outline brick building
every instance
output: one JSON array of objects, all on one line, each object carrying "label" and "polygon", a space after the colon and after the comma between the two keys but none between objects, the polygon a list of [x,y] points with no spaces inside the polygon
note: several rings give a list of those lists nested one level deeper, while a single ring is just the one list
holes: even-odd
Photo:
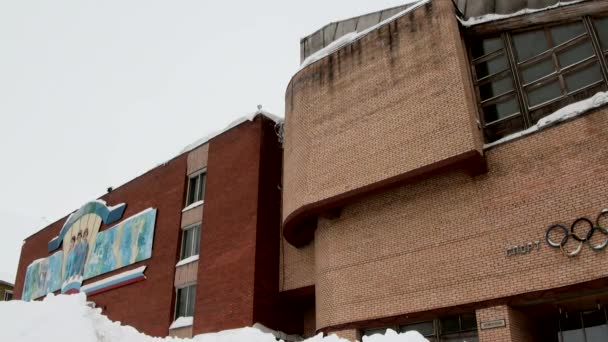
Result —
[{"label": "brick building", "polygon": [[0,301],[7,301],[12,300],[13,296],[13,292],[14,284],[10,283],[0,280]]},{"label": "brick building", "polygon": [[[25,240],[15,288],[15,297],[37,297],[24,291],[24,284],[55,291],[54,287],[38,282],[63,256],[63,274],[110,316],[152,335],[186,336],[261,323],[286,333],[309,336],[319,332],[334,333],[353,340],[388,329],[421,331],[430,341],[604,341],[608,339],[608,261],[605,250],[608,239],[608,148],[608,1],[591,0],[568,4],[552,0],[425,0],[329,24],[301,41],[302,66],[287,85],[283,146],[277,138],[275,122],[261,114],[195,146],[179,156],[107,194],[92,204],[101,219],[90,255],[96,255],[98,240],[111,245],[118,259],[109,266],[102,262],[77,273],[79,247],[78,236],[85,226],[81,218],[94,211],[82,209]],[[153,246],[140,238],[124,241],[123,236],[142,236],[133,220],[144,214],[151,218],[143,224],[154,226]],[[63,254],[56,252],[63,238]]]},{"label": "brick building", "polygon": [[[607,341],[608,270],[607,243],[608,214],[601,211],[608,206],[608,109],[602,106],[606,102],[608,51],[608,1],[593,1],[565,4],[554,1],[466,1],[432,0],[333,23],[301,40],[302,69],[292,78],[286,92],[282,225],[285,238],[281,288],[285,293],[308,292],[316,329],[355,339],[390,328],[398,330],[416,329],[433,341]],[[588,98],[587,102],[553,113],[559,109]],[[577,111],[585,103],[589,110],[573,118]],[[402,15],[385,21],[397,11]]]},{"label": "brick building", "polygon": [[[274,327],[271,307],[277,306],[279,249],[281,148],[275,130],[276,121],[266,114],[259,113],[220,134],[193,144],[178,156],[102,196],[99,200],[88,203],[71,215],[52,224],[26,239],[22,249],[15,289],[15,298],[36,299],[48,292],[70,292],[68,283],[73,280],[95,305],[111,318],[133,326],[144,333],[155,336],[190,336],[193,330],[198,333],[252,325],[257,322]],[[71,272],[69,252],[64,248],[63,273],[61,267],[61,252],[55,252],[53,241],[63,240],[65,246],[71,243],[70,237],[86,228],[93,235],[92,219],[82,222],[80,213],[85,213],[84,219],[97,212],[103,220],[91,245],[85,268],[79,277]],[[138,223],[151,232],[149,241],[144,241],[145,235],[132,233]],[[123,256],[136,247],[138,255]],[[177,321],[177,317],[195,317],[189,319]],[[60,284],[61,289],[54,287],[53,282]],[[136,221],[145,216],[146,221]],[[105,261],[112,259],[112,266]],[[102,214],[108,208],[109,215]],[[57,265],[53,267],[56,254]]]}]

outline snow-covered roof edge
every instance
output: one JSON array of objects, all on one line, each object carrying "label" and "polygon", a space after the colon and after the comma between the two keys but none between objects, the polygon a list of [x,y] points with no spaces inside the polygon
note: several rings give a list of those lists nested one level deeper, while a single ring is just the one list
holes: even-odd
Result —
[{"label": "snow-covered roof edge", "polygon": [[255,112],[241,117],[235,120],[229,124],[223,129],[213,132],[203,137],[184,147],[176,157],[182,154],[193,150],[203,145],[213,138],[218,136],[227,131],[243,123],[248,121],[252,121],[258,116],[263,116],[274,121],[274,122],[278,123],[283,121],[283,118],[280,117],[261,109]]},{"label": "snow-covered roof edge", "polygon": [[572,119],[591,110],[608,104],[608,92],[598,92],[593,96],[582,101],[576,102],[564,107],[549,115],[542,118],[533,126],[523,131],[517,132],[491,143],[483,145],[485,150],[495,146],[508,142],[533,133],[540,130],[557,124],[564,121]]},{"label": "snow-covered roof edge", "polygon": [[432,1],[433,0],[420,0],[420,1],[411,3],[411,6],[391,17],[377,24],[359,32],[351,32],[337,39],[323,48],[310,55],[302,62],[298,71],[300,71],[306,67],[314,63],[335,52],[341,48],[350,44],[360,39],[379,28],[391,23],[405,15]]},{"label": "snow-covered roof edge", "polygon": [[467,20],[464,20],[458,16],[456,17],[462,25],[466,27],[469,27],[485,23],[501,20],[525,15],[549,10],[582,2],[589,1],[587,0],[572,0],[570,1],[561,1],[553,5],[538,9],[534,9],[526,8],[513,13],[507,14],[486,14],[481,16],[468,18]]}]

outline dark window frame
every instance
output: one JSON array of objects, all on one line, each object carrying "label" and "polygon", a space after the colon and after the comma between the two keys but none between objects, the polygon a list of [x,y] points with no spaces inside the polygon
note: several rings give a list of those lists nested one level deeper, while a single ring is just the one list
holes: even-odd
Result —
[{"label": "dark window frame", "polygon": [[[485,143],[491,143],[513,133],[524,130],[534,125],[541,118],[567,105],[591,96],[600,91],[608,91],[608,47],[604,48],[600,45],[599,31],[594,24],[596,20],[608,18],[608,13],[597,14],[572,18],[489,34],[471,36],[468,40],[468,54],[479,116],[479,121],[484,132]],[[534,55],[526,60],[518,61],[513,37],[521,33],[543,31],[548,50]],[[600,71],[599,80],[574,90],[569,90],[566,83],[568,75],[597,67]],[[593,51],[593,56],[583,58],[562,68],[558,59],[558,53],[571,50],[584,44],[590,44]],[[580,22],[585,33],[572,37],[555,45],[551,33],[552,28]],[[529,101],[530,91],[549,86],[557,81],[559,85],[560,95],[547,101],[530,106]],[[522,69],[547,60],[552,61],[553,72],[526,83],[523,82],[524,76]],[[500,71],[478,78],[477,73],[478,65],[495,58],[506,58],[509,66],[506,70]],[[509,78],[513,81],[512,89],[483,99],[481,88],[485,84],[504,80]],[[502,48],[475,57],[472,51],[479,52],[480,42],[498,38],[502,43]],[[497,109],[489,106],[502,104],[511,109],[514,100],[517,107],[513,113],[500,113]],[[487,121],[487,116],[493,117],[493,121]]]},{"label": "dark window frame", "polygon": [[[199,255],[200,251],[200,242],[202,231],[202,223],[198,223],[186,227],[182,229],[182,234],[180,252],[180,261],[193,256]],[[191,240],[190,246],[186,246],[187,244],[187,240],[188,234],[194,233],[192,232],[196,232],[195,239]],[[186,249],[188,251],[185,255]]]},{"label": "dark window frame", "polygon": [[[193,317],[195,308],[196,284],[192,284],[177,288],[176,289],[176,295],[174,315],[174,320],[176,320],[180,317]],[[183,292],[185,290],[186,300],[186,306],[183,311],[185,313],[182,315],[180,315],[180,311],[182,311],[182,307],[180,305],[180,296]]]},{"label": "dark window frame", "polygon": [[[186,207],[200,201],[204,201],[205,192],[206,188],[206,181],[207,175],[206,168],[193,174],[188,177],[188,181],[186,199]],[[194,181],[194,186],[192,185]]]},{"label": "dark window frame", "polygon": [[[407,328],[427,323],[432,323],[432,332],[424,334],[422,335],[431,342],[439,342],[446,339],[461,338],[478,338],[478,334],[479,332],[475,312],[469,312],[456,315],[436,318],[431,320],[417,321],[406,324],[395,325],[363,329],[361,332],[363,336],[369,336],[373,334],[384,334],[388,328],[398,332],[402,333],[411,330]],[[458,329],[452,331],[446,332],[442,322],[450,318],[458,320]],[[463,316],[468,316],[473,317],[476,326],[468,328],[463,325]]]}]

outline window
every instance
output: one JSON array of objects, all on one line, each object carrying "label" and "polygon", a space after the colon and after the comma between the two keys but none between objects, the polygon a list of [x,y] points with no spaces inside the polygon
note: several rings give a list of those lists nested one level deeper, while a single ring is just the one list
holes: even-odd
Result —
[{"label": "window", "polygon": [[463,341],[473,342],[478,341],[477,325],[475,312],[459,315],[406,325],[378,328],[363,330],[364,336],[370,336],[374,334],[385,334],[387,329],[391,329],[403,333],[409,331],[417,331],[431,342],[465,342]]},{"label": "window", "polygon": [[192,285],[186,287],[177,289],[175,319],[182,317],[193,317],[194,313],[194,304],[196,288],[196,285]]},{"label": "window", "polygon": [[12,300],[13,296],[13,292],[9,290],[5,290],[4,295],[4,301],[8,301]]},{"label": "window", "polygon": [[186,204],[187,206],[192,204],[203,200],[205,191],[206,173],[202,172],[189,178],[188,191]]},{"label": "window", "polygon": [[605,63],[608,52],[608,18],[596,18],[587,17],[568,22],[503,33],[499,35],[470,39],[470,56],[472,63],[472,70],[486,142],[491,142],[536,124],[541,118],[570,103],[589,97],[596,93],[607,89]]},{"label": "window", "polygon": [[184,229],[182,233],[181,254],[180,260],[182,260],[192,256],[198,255],[200,246],[201,225],[199,224],[197,225],[191,226]]}]

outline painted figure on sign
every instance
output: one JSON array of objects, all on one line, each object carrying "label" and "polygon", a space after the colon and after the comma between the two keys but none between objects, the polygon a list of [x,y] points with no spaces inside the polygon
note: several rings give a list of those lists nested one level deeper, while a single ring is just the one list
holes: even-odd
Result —
[{"label": "painted figure on sign", "polygon": [[67,257],[66,258],[66,267],[65,272],[66,270],[65,279],[66,279],[72,276],[73,275],[74,263],[75,246],[76,242],[76,237],[72,236],[70,240],[70,244]]}]

